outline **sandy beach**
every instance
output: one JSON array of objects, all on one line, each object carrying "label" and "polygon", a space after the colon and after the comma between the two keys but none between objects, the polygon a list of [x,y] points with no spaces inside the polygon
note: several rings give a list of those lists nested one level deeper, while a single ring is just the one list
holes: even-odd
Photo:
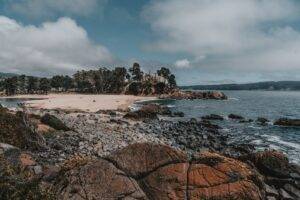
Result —
[{"label": "sandy beach", "polygon": [[26,101],[26,105],[33,108],[52,109],[76,110],[80,110],[90,112],[95,112],[99,110],[115,110],[119,109],[124,110],[126,109],[135,102],[138,101],[152,100],[156,97],[146,97],[127,95],[93,95],[71,94],[51,94],[47,95],[21,95],[9,97],[10,98],[19,98],[38,99],[34,100]]}]

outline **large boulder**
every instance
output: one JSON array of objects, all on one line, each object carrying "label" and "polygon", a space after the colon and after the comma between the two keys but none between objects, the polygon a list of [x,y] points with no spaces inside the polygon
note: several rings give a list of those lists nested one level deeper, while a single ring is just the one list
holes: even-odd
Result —
[{"label": "large boulder", "polygon": [[51,115],[47,113],[48,114],[46,114],[41,118],[41,122],[44,124],[48,125],[53,128],[57,130],[61,130],[66,131],[72,130],[70,128],[65,125],[62,121],[53,115]]},{"label": "large boulder", "polygon": [[102,159],[96,161],[90,161],[82,166],[77,166],[61,174],[61,179],[58,184],[55,185],[55,191],[57,199],[67,200],[68,199],[78,200],[85,199],[137,199],[142,200],[147,198],[143,191],[141,189],[138,184],[134,179],[129,177],[122,171],[118,169],[112,163]]},{"label": "large boulder", "polygon": [[160,104],[156,104],[150,103],[152,104],[147,104],[142,106],[140,109],[142,111],[149,113],[154,113],[162,115],[170,115],[172,114],[170,109],[166,106],[158,105]]},{"label": "large boulder", "polygon": [[300,126],[300,119],[291,119],[285,118],[281,118],[279,119],[276,121],[275,121],[274,125],[285,126]]},{"label": "large boulder", "polygon": [[5,143],[24,149],[34,149],[42,147],[44,145],[44,141],[42,137],[35,130],[35,128],[30,122],[26,116],[23,112],[13,113],[4,108],[0,108],[0,141],[1,143]]},{"label": "large boulder", "polygon": [[245,118],[241,116],[236,114],[230,114],[229,113],[228,118],[238,120],[242,120]]}]

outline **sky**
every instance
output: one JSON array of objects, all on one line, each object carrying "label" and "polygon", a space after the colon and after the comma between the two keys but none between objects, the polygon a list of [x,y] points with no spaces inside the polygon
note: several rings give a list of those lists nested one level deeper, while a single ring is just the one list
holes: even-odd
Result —
[{"label": "sky", "polygon": [[0,0],[0,72],[5,72],[41,76],[50,76],[58,74],[72,74],[78,70],[102,67],[112,68],[118,66],[130,67],[135,62],[139,62],[145,72],[154,72],[159,68],[163,66],[169,67],[176,76],[179,85],[238,83],[244,83],[261,81],[300,80],[300,0],[294,0],[149,0]]}]

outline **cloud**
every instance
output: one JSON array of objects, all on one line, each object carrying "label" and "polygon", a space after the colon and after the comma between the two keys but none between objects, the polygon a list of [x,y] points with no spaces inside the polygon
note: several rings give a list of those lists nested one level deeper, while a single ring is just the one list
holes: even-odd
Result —
[{"label": "cloud", "polygon": [[263,73],[270,73],[283,71],[293,73],[300,72],[300,33],[294,25],[300,17],[300,1],[290,0],[195,0],[184,1],[179,0],[154,0],[146,6],[143,15],[150,24],[153,30],[157,35],[157,41],[147,46],[152,50],[177,54],[181,53],[185,55],[191,56],[195,59],[191,63],[196,67],[212,72],[229,70],[247,72],[247,71]]},{"label": "cloud", "polygon": [[11,11],[31,18],[52,17],[58,14],[62,14],[64,16],[74,15],[79,16],[87,16],[92,13],[100,10],[106,4],[107,0],[18,0],[20,1],[14,0],[8,0],[8,3],[6,4],[6,8]]},{"label": "cloud", "polygon": [[175,67],[180,68],[189,68],[190,66],[190,61],[186,59],[182,59],[184,60],[177,60],[174,64]]},{"label": "cloud", "polygon": [[25,26],[12,19],[0,15],[0,42],[1,46],[0,51],[0,71],[7,72],[24,73],[29,74],[42,75],[74,72],[75,70],[79,70],[86,66],[92,66],[109,64],[115,62],[114,56],[110,53],[108,49],[103,46],[93,44],[89,39],[86,31],[81,27],[77,25],[75,21],[69,18],[61,18],[54,22],[46,22],[39,26]]}]

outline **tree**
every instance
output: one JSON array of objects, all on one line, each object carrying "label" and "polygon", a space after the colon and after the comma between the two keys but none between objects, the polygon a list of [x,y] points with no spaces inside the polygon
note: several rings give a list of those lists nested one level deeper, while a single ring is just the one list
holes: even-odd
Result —
[{"label": "tree", "polygon": [[38,78],[36,77],[30,76],[28,79],[27,93],[31,94],[35,93],[38,89]]},{"label": "tree", "polygon": [[168,81],[171,88],[176,88],[177,87],[176,78],[174,74],[171,74],[169,77]]},{"label": "tree", "polygon": [[49,92],[51,88],[51,84],[50,80],[49,80],[46,78],[42,78],[40,79],[39,90],[44,94],[48,94],[48,92]]},{"label": "tree", "polygon": [[157,74],[160,76],[165,77],[163,78],[168,79],[170,75],[170,70],[167,68],[163,67],[159,70],[157,70]]},{"label": "tree", "polygon": [[64,83],[64,76],[57,75],[57,76],[52,77],[51,82],[51,86],[56,89],[58,90],[58,89],[63,87]]},{"label": "tree", "polygon": [[18,78],[16,77],[10,77],[12,78],[7,78],[4,82],[5,92],[6,90],[6,95],[10,96],[11,95],[15,95],[17,90]]},{"label": "tree", "polygon": [[65,91],[67,91],[72,88],[74,87],[74,83],[72,78],[68,76],[65,76],[63,82],[63,87]]},{"label": "tree", "polygon": [[132,68],[129,69],[129,71],[132,75],[132,80],[137,81],[142,81],[143,77],[143,72],[142,72],[139,64],[138,63],[134,63]]}]

